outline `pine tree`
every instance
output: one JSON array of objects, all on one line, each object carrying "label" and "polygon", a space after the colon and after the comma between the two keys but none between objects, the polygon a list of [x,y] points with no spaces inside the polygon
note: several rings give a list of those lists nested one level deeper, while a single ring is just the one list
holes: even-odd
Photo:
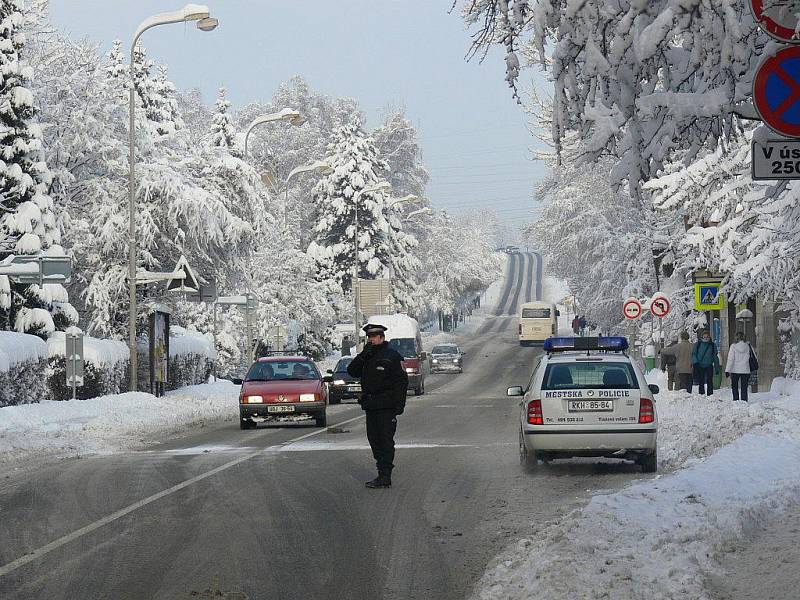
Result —
[{"label": "pine tree", "polygon": [[[20,54],[25,43],[23,5],[22,0],[0,0],[0,71],[3,76],[0,82],[0,121],[3,126],[0,134],[0,259],[10,255],[63,254],[60,244],[60,234],[53,212],[53,202],[47,192],[52,177],[43,158],[41,128],[34,122],[35,114],[33,95],[27,87],[32,77],[32,68],[21,65]],[[46,284],[42,287],[9,283],[5,276],[0,276],[0,288],[9,292],[0,295],[0,318],[5,329],[14,329],[43,336],[54,330],[56,325],[67,326],[77,316],[69,304],[65,289],[60,285]]]},{"label": "pine tree", "polygon": [[152,84],[153,96],[153,103],[148,118],[155,123],[156,131],[159,135],[170,135],[183,128],[183,122],[178,112],[175,85],[167,78],[167,66],[159,65],[156,76]]},{"label": "pine tree", "polygon": [[229,150],[234,147],[235,139],[235,129],[232,122],[232,117],[228,111],[231,105],[230,101],[226,100],[226,89],[220,86],[217,100],[215,104],[216,109],[213,116],[211,144],[211,146],[228,148]]},{"label": "pine tree", "polygon": [[372,139],[366,136],[359,121],[355,119],[336,131],[334,141],[329,148],[328,161],[334,172],[321,180],[315,188],[316,215],[314,231],[315,238],[307,251],[318,261],[322,278],[332,278],[346,290],[351,289],[354,249],[356,201],[358,205],[358,255],[359,277],[371,279],[381,275],[390,263],[389,225],[385,217],[385,198],[382,192],[358,193],[363,189],[375,185],[379,180],[379,174],[386,170],[386,165],[381,159]]}]

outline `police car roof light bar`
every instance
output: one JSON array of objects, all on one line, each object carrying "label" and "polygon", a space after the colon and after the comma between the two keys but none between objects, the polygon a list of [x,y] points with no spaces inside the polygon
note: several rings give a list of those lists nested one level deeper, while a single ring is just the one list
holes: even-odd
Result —
[{"label": "police car roof light bar", "polygon": [[628,343],[626,338],[621,336],[609,336],[607,337],[551,337],[544,341],[543,348],[545,352],[549,353],[571,351],[587,351],[587,353],[592,350],[622,352],[628,348]]}]

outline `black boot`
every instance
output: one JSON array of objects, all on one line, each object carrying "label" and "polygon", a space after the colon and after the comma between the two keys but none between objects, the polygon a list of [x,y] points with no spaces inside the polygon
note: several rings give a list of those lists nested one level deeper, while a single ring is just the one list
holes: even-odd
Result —
[{"label": "black boot", "polygon": [[373,480],[366,482],[365,486],[372,489],[379,488],[387,488],[391,487],[391,480],[390,476],[386,475],[378,475],[378,477]]}]

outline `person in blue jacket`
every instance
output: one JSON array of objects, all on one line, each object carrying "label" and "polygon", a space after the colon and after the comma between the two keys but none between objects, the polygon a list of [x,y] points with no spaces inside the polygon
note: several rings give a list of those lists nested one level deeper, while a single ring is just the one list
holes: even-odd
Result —
[{"label": "person in blue jacket", "polygon": [[700,332],[698,341],[695,343],[692,354],[692,362],[699,385],[699,393],[711,396],[713,392],[713,378],[714,374],[719,374],[720,368],[718,353],[716,346],[711,340],[710,332],[707,329]]}]

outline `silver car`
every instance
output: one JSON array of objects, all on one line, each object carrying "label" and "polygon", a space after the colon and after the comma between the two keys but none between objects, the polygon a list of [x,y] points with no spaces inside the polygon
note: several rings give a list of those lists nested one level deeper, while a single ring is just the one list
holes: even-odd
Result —
[{"label": "silver car", "polygon": [[654,394],[658,393],[658,386],[648,385],[639,367],[626,355],[627,341],[624,337],[585,338],[550,338],[544,343],[545,352],[534,369],[527,385],[508,387],[507,395],[521,397],[519,438],[520,460],[528,469],[535,469],[539,460],[548,461],[555,458],[582,456],[608,457],[632,460],[639,464],[644,472],[655,472],[657,468],[657,418]]},{"label": "silver car", "polygon": [[463,353],[456,344],[448,343],[434,346],[430,354],[431,358],[431,373],[444,372],[450,372],[463,373]]}]

